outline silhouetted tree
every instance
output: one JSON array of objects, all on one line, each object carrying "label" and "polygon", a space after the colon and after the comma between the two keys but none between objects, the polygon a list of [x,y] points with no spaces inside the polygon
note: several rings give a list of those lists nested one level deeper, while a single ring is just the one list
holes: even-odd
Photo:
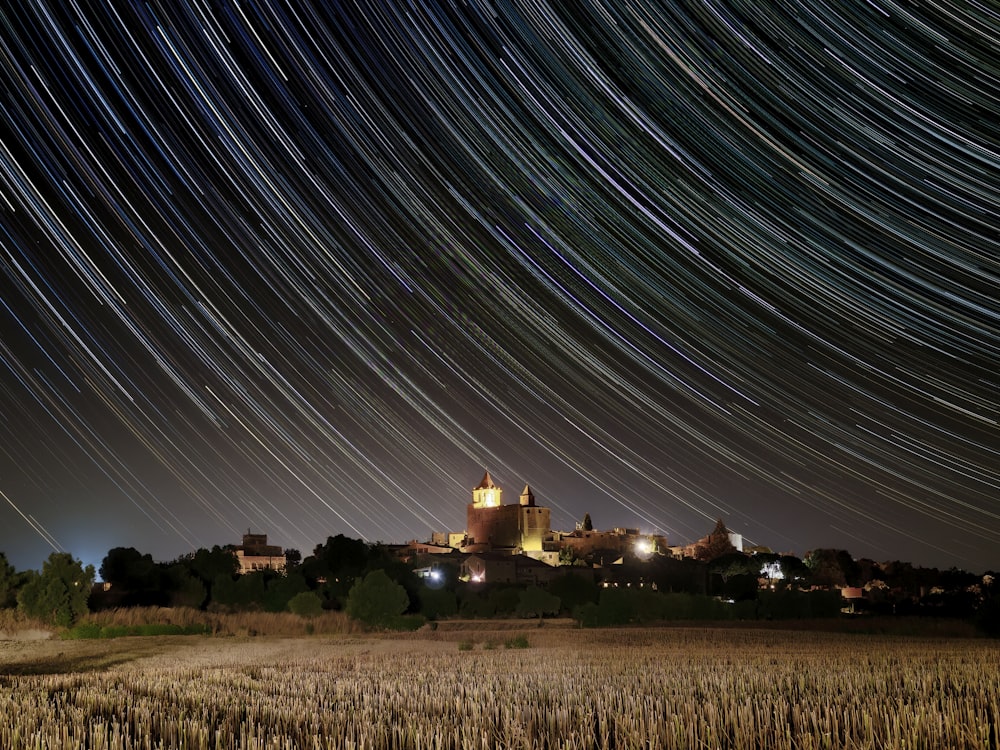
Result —
[{"label": "silhouetted tree", "polygon": [[331,578],[340,575],[352,577],[359,575],[367,566],[369,559],[369,547],[363,540],[350,538],[340,534],[333,537],[328,537],[325,543],[314,548],[313,555],[302,563],[308,567],[307,576]]},{"label": "silhouetted tree", "polygon": [[676,559],[669,556],[653,557],[649,565],[649,574],[652,581],[656,583],[658,590],[662,592],[682,592],[694,594],[704,594],[707,590],[707,564],[691,558]]},{"label": "silhouetted tree", "polygon": [[455,594],[452,590],[441,588],[430,588],[424,587],[419,593],[420,613],[429,619],[438,619],[455,615],[458,611],[458,606]]},{"label": "silhouetted tree", "polygon": [[784,576],[785,586],[794,586],[798,582],[806,579],[809,575],[809,569],[801,559],[793,555],[783,555],[778,559]]},{"label": "silhouetted tree", "polygon": [[216,545],[210,550],[203,548],[197,550],[191,555],[181,558],[177,561],[186,564],[191,572],[195,575],[208,587],[221,575],[232,577],[238,573],[239,564],[231,547],[221,547]]},{"label": "silhouetted tree", "polygon": [[325,543],[314,548],[313,554],[302,561],[301,570],[306,579],[331,606],[339,609],[344,607],[349,591],[354,584],[365,572],[370,560],[370,548],[363,540],[355,539],[339,534],[333,537],[328,537]]},{"label": "silhouetted tree", "polygon": [[480,586],[464,585],[458,589],[457,594],[459,601],[459,615],[464,618],[483,618],[492,617],[496,612],[496,607],[494,602],[490,600],[488,593],[482,590]]},{"label": "silhouetted tree", "polygon": [[493,610],[494,614],[502,616],[508,616],[514,613],[518,602],[521,591],[520,587],[509,585],[500,585],[491,587],[487,596],[488,601]]},{"label": "silhouetted tree", "polygon": [[911,563],[896,560],[887,563],[882,566],[885,583],[892,589],[896,589],[903,593],[913,596],[919,595],[920,588],[923,583],[921,574]]},{"label": "silhouetted tree", "polygon": [[276,612],[285,611],[291,599],[299,594],[309,590],[306,580],[296,567],[282,575],[273,572],[266,577],[266,589],[262,605],[265,611]]},{"label": "silhouetted tree", "polygon": [[592,577],[579,573],[570,572],[555,578],[548,584],[547,588],[550,593],[560,598],[564,610],[571,613],[575,608],[588,602],[596,602],[599,594],[599,588]]},{"label": "silhouetted tree", "polygon": [[182,607],[201,608],[205,606],[208,593],[208,589],[205,583],[190,571],[189,567],[181,563],[175,563],[166,565],[162,579],[169,606]]},{"label": "silhouetted tree", "polygon": [[88,612],[87,603],[96,573],[92,565],[84,566],[68,553],[52,553],[43,564],[41,573],[32,575],[18,593],[18,603],[21,610],[29,616],[63,627],[69,627],[80,617]]},{"label": "silhouetted tree", "polygon": [[736,601],[743,601],[756,598],[759,582],[761,563],[756,556],[751,556],[738,552],[733,552],[716,558],[708,564],[709,573],[713,579],[712,593]]},{"label": "silhouetted tree", "polygon": [[415,573],[412,566],[404,562],[392,554],[387,547],[381,544],[374,544],[369,547],[369,559],[364,571],[365,574],[377,569],[383,570],[390,579],[404,588],[411,602],[417,602],[419,598],[419,592],[424,587],[424,583]]},{"label": "silhouetted tree", "polygon": [[583,530],[588,531],[593,531],[593,524],[589,512],[585,514],[582,525]]},{"label": "silhouetted tree", "polygon": [[760,572],[761,563],[756,556],[749,556],[739,552],[732,552],[713,559],[709,564],[709,572],[720,577],[724,582],[733,576],[751,575],[757,578]]},{"label": "silhouetted tree", "polygon": [[256,571],[235,577],[224,574],[218,575],[212,585],[210,605],[223,609],[233,611],[242,611],[262,609],[264,604],[268,576],[277,575],[272,571]]},{"label": "silhouetted tree", "polygon": [[156,606],[165,605],[169,600],[163,585],[162,576],[162,568],[154,562],[151,555],[141,553],[134,548],[117,547],[110,550],[104,558],[99,569],[101,579],[110,585],[110,590],[102,595],[102,601],[98,607],[107,606]]},{"label": "silhouetted tree", "polygon": [[953,592],[964,590],[980,583],[980,576],[954,567],[941,572],[938,585],[946,591]]},{"label": "silhouetted tree", "polygon": [[27,575],[24,573],[18,573],[15,569],[8,561],[4,553],[0,552],[0,608],[11,608],[17,605],[17,594],[19,590],[27,580]]},{"label": "silhouetted tree", "polygon": [[861,558],[855,561],[856,569],[856,583],[853,585],[864,586],[873,580],[882,580],[882,573],[878,563],[869,558]]},{"label": "silhouetted tree", "polygon": [[384,570],[379,569],[371,572],[352,586],[347,598],[345,609],[349,616],[368,625],[385,626],[395,617],[403,613],[409,605],[409,598],[404,588],[391,580]]},{"label": "silhouetted tree", "polygon": [[720,517],[711,533],[697,545],[695,555],[696,559],[707,562],[736,551],[735,547],[731,542],[728,529]]},{"label": "silhouetted tree", "polygon": [[520,617],[536,617],[541,618],[545,616],[558,614],[561,604],[560,598],[537,586],[530,586],[524,590],[520,592],[515,611]]},{"label": "silhouetted tree", "polygon": [[810,572],[810,579],[814,585],[838,587],[857,585],[858,567],[854,560],[846,550],[823,548],[808,552],[803,561]]}]

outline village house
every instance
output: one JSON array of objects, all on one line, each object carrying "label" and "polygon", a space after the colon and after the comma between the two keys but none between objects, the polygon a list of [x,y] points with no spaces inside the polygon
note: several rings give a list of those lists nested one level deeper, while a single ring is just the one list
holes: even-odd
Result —
[{"label": "village house", "polygon": [[283,573],[286,565],[286,560],[283,549],[279,546],[267,544],[267,534],[251,534],[248,529],[248,534],[243,535],[243,543],[233,549],[239,565],[239,574],[242,575],[256,571],[271,570]]}]

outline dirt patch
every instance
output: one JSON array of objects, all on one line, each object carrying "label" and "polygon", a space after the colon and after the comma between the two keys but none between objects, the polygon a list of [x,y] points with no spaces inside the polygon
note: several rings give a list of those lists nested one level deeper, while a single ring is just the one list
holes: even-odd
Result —
[{"label": "dirt patch", "polygon": [[570,618],[520,619],[493,619],[468,620],[452,619],[436,621],[434,630],[441,631],[515,631],[542,629],[565,629],[578,627],[577,622]]},{"label": "dirt patch", "polygon": [[0,641],[0,676],[61,674],[99,671],[175,649],[181,641],[168,637],[149,637],[145,638],[124,638],[111,640],[67,641],[56,639],[25,641]]},{"label": "dirt patch", "polygon": [[0,640],[27,641],[32,641],[47,640],[53,637],[53,632],[41,629],[25,629],[11,632],[0,631]]}]

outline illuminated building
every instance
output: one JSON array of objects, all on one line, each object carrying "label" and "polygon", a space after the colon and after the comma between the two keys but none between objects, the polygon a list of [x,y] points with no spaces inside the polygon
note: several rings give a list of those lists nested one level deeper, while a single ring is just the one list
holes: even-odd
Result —
[{"label": "illuminated building", "polygon": [[479,485],[472,489],[473,500],[467,507],[467,524],[464,550],[470,551],[505,550],[524,552],[542,552],[544,540],[551,537],[549,508],[537,506],[529,486],[525,485],[517,504],[504,505],[502,501],[502,489],[495,484],[487,470]]},{"label": "illuminated building", "polygon": [[272,570],[284,573],[286,561],[282,547],[267,544],[267,536],[263,534],[254,534],[248,533],[243,536],[243,544],[235,548],[234,552],[239,564],[239,575],[262,570]]}]

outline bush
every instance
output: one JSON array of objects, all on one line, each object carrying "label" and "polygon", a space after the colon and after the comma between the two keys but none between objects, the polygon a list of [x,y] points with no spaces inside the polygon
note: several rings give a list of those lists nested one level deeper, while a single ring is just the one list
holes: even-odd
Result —
[{"label": "bush", "polygon": [[424,587],[420,592],[420,608],[423,615],[432,620],[455,615],[458,611],[455,594],[451,591],[444,589],[436,589]]},{"label": "bush", "polygon": [[560,598],[536,586],[530,586],[519,594],[516,612],[520,617],[536,617],[541,618],[545,616],[558,614],[561,604]]},{"label": "bush", "polygon": [[488,618],[493,617],[496,613],[496,608],[495,603],[475,593],[467,592],[461,599],[461,603],[459,607],[459,615],[463,618]]},{"label": "bush", "polygon": [[384,623],[384,627],[389,630],[398,631],[410,632],[418,630],[427,622],[426,618],[418,614],[413,614],[409,615],[398,615],[388,618]]},{"label": "bush", "polygon": [[600,609],[599,605],[593,602],[588,602],[574,608],[572,612],[572,617],[583,627],[589,628],[601,626],[600,617]]},{"label": "bush", "polygon": [[802,619],[838,617],[840,613],[841,597],[839,591],[817,591],[807,592],[786,590],[773,592],[763,590],[759,594],[759,605],[758,616],[762,619]]},{"label": "bush", "polygon": [[62,633],[61,637],[68,640],[85,639],[95,639],[100,637],[102,627],[97,623],[82,623]]},{"label": "bush", "polygon": [[504,647],[508,649],[524,649],[530,647],[529,641],[525,635],[521,634],[509,638],[504,641]]},{"label": "bush", "polygon": [[992,638],[1000,638],[1000,596],[995,596],[985,600],[980,606],[976,614],[975,623],[980,632]]},{"label": "bush", "polygon": [[596,603],[599,595],[599,588],[592,578],[576,572],[571,572],[555,578],[548,586],[549,593],[559,597],[563,609],[571,613],[575,608],[589,602]]},{"label": "bush", "polygon": [[516,608],[522,591],[519,587],[514,586],[492,587],[487,596],[488,606],[492,605],[493,614],[503,617],[514,614]]},{"label": "bush", "polygon": [[149,636],[200,635],[212,633],[210,626],[204,623],[192,623],[185,625],[162,623],[152,623],[132,625],[108,624],[104,625],[94,622],[81,623],[66,631],[62,634],[62,638],[70,640],[85,639],[110,639],[122,637]]},{"label": "bush", "polygon": [[306,591],[297,594],[288,601],[288,610],[297,615],[304,617],[316,617],[322,613],[322,602],[320,598],[316,593],[310,591]]},{"label": "bush", "polygon": [[109,639],[138,634],[138,626],[127,626],[114,625],[101,628],[99,636],[102,639]]}]

